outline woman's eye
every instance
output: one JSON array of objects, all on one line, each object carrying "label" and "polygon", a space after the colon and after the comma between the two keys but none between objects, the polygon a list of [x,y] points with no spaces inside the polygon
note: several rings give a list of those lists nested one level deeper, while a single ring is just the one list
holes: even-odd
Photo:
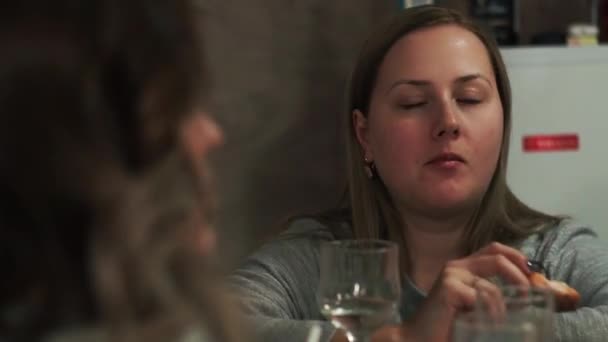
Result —
[{"label": "woman's eye", "polygon": [[421,102],[416,102],[404,104],[401,104],[400,107],[407,110],[413,109],[424,106],[428,102],[424,101],[419,101]]},{"label": "woman's eye", "polygon": [[481,100],[474,98],[459,98],[458,97],[457,102],[466,105],[473,105],[481,103]]}]

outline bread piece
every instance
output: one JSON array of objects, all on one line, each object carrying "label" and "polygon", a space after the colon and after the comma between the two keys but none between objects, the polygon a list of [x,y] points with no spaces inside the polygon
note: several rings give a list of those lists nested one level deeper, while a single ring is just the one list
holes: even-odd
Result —
[{"label": "bread piece", "polygon": [[578,306],[580,299],[580,294],[573,288],[564,282],[549,280],[541,273],[534,272],[529,276],[529,280],[532,286],[536,287],[549,289],[554,294],[556,310],[558,312],[575,310]]}]

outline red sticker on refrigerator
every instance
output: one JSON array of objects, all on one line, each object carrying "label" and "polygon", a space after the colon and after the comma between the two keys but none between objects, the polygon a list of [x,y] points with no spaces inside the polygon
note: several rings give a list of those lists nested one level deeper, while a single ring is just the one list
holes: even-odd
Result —
[{"label": "red sticker on refrigerator", "polygon": [[567,151],[574,151],[579,150],[580,144],[578,134],[552,134],[548,135],[545,134],[541,135],[527,135],[522,138],[523,152],[544,152]]}]

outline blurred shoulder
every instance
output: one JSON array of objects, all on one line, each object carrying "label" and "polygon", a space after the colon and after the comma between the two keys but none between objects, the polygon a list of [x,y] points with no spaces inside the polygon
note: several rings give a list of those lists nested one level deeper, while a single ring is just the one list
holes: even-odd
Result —
[{"label": "blurred shoulder", "polygon": [[287,228],[279,235],[279,239],[292,238],[298,238],[321,239],[327,240],[342,239],[348,239],[353,237],[352,228],[349,218],[348,212],[336,211],[325,214],[310,216],[304,216],[296,217],[288,221]]},{"label": "blurred shoulder", "polygon": [[290,219],[285,225],[283,231],[267,240],[252,254],[245,259],[245,263],[251,263],[270,262],[275,263],[298,259],[303,260],[315,259],[317,257],[321,242],[352,237],[352,231],[349,224],[345,222],[323,220],[323,217],[311,216],[301,216]]},{"label": "blurred shoulder", "polygon": [[289,221],[285,230],[279,234],[278,239],[296,238],[331,238],[333,235],[329,226],[324,222],[314,217],[297,217]]}]

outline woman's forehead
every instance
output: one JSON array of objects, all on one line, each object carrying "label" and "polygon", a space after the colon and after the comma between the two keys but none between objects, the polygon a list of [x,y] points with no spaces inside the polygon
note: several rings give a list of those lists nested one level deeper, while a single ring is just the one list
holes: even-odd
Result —
[{"label": "woman's forehead", "polygon": [[445,79],[454,79],[467,75],[478,74],[490,79],[494,79],[492,64],[487,49],[481,40],[473,33],[457,25],[443,25],[416,30],[410,33],[396,41],[394,45],[389,49],[378,71],[378,81],[392,82],[396,78],[406,78],[429,81]]}]

